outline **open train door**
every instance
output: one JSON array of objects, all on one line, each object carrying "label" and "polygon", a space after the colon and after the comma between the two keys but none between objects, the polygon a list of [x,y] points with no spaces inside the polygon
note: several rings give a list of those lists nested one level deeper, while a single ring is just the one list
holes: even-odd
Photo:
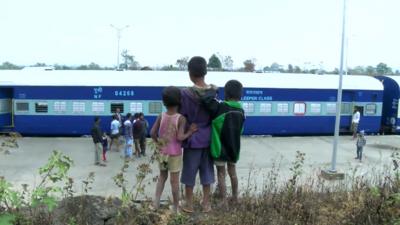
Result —
[{"label": "open train door", "polygon": [[0,87],[0,131],[8,131],[13,128],[13,118],[12,105],[12,101],[13,89],[11,88],[6,88]]}]

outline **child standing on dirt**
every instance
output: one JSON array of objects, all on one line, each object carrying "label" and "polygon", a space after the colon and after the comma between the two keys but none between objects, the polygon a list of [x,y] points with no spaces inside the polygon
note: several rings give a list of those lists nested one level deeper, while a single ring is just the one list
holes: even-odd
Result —
[{"label": "child standing on dirt", "polygon": [[357,157],[354,159],[358,159],[361,163],[362,159],[362,156],[363,148],[366,144],[366,140],[363,129],[362,131],[359,132],[357,138],[356,147],[357,145]]},{"label": "child standing on dirt", "polygon": [[226,188],[225,179],[227,166],[232,188],[232,200],[237,201],[238,193],[238,179],[237,179],[235,163],[238,161],[240,152],[240,141],[245,119],[244,111],[239,103],[242,93],[242,84],[236,80],[230,80],[225,84],[224,91],[225,101],[221,102],[215,100],[216,92],[211,89],[202,97],[202,101],[206,108],[210,113],[212,121],[211,126],[211,144],[210,148],[212,157],[217,168],[218,189],[222,198],[222,203],[226,204]]},{"label": "child standing on dirt", "polygon": [[102,153],[103,158],[103,162],[107,162],[106,157],[106,153],[108,150],[108,137],[106,133],[104,131],[102,138],[103,154]]},{"label": "child standing on dirt", "polygon": [[185,134],[186,118],[177,112],[180,105],[181,93],[179,88],[170,86],[172,87],[167,87],[163,90],[162,95],[163,103],[167,110],[167,111],[159,115],[151,130],[151,136],[155,143],[159,146],[160,152],[159,163],[160,173],[156,187],[154,206],[157,210],[160,203],[160,198],[164,188],[168,175],[168,170],[170,173],[170,180],[173,199],[173,211],[177,212],[179,204],[179,175],[182,165],[182,151],[181,142],[194,133],[197,129],[196,125],[193,123]]}]

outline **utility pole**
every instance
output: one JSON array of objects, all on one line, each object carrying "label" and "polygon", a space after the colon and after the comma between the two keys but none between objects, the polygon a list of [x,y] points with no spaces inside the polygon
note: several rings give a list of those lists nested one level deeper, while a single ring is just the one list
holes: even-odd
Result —
[{"label": "utility pole", "polygon": [[341,50],[340,67],[339,78],[339,82],[337,96],[335,125],[334,138],[332,156],[331,164],[331,168],[328,170],[323,170],[322,173],[323,176],[329,179],[344,179],[344,174],[340,173],[338,173],[336,169],[337,149],[339,136],[340,122],[340,118],[342,98],[342,85],[344,61],[345,36],[346,14],[346,1],[348,0],[343,0],[343,16],[342,27]]},{"label": "utility pole", "polygon": [[129,25],[127,25],[121,28],[117,27],[112,24],[109,25],[116,30],[117,36],[117,61],[116,70],[119,70],[120,68],[119,58],[120,56],[120,44],[121,34],[124,29],[129,28]]}]

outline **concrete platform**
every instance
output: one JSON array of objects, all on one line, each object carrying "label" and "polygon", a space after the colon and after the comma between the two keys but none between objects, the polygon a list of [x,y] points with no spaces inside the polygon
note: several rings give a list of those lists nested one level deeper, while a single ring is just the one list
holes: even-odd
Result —
[{"label": "concrete platform", "polygon": [[[0,151],[0,176],[4,176],[8,181],[12,182],[15,187],[20,188],[22,184],[37,185],[39,180],[38,168],[44,165],[54,149],[60,151],[71,157],[75,163],[69,174],[75,179],[75,189],[77,193],[82,193],[81,181],[87,177],[90,172],[95,172],[95,181],[91,193],[104,196],[119,195],[120,191],[111,178],[116,175],[122,166],[122,160],[119,153],[115,151],[108,152],[108,160],[107,167],[98,167],[93,165],[94,157],[93,143],[90,138],[27,138],[19,139],[19,149],[10,149],[10,155]],[[279,180],[284,181],[290,176],[290,168],[296,156],[296,150],[305,153],[304,170],[304,177],[317,176],[322,170],[330,167],[333,137],[325,136],[321,137],[242,137],[242,152],[237,168],[241,190],[248,186],[249,181],[253,184],[262,185],[268,172],[274,167],[279,167]],[[400,136],[367,136],[367,145],[364,149],[364,158],[362,163],[355,160],[356,149],[355,142],[350,136],[344,136],[340,138],[337,160],[337,170],[349,175],[366,175],[372,171],[390,168],[392,162],[390,155],[400,147]],[[137,164],[149,161],[148,156],[131,162],[128,171],[129,187],[134,184]],[[153,163],[153,173],[147,180],[146,195],[152,196],[155,188],[152,178],[158,175],[158,165]],[[170,195],[169,182],[167,182],[164,194],[164,198]]]}]

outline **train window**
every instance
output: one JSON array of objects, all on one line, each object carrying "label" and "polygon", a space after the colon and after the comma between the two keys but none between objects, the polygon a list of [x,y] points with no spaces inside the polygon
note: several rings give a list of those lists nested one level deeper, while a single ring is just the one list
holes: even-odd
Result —
[{"label": "train window", "polygon": [[246,103],[242,103],[243,109],[245,112],[246,113],[253,113],[255,111],[254,108],[254,103],[248,103],[244,102]]},{"label": "train window", "polygon": [[72,112],[75,113],[84,113],[85,111],[85,102],[73,102],[72,107]]},{"label": "train window", "polygon": [[272,111],[272,104],[270,103],[261,103],[260,106],[260,113],[271,113]]},{"label": "train window", "polygon": [[277,106],[277,112],[280,113],[288,113],[289,111],[289,104],[287,103],[278,103]]},{"label": "train window", "polygon": [[35,103],[35,112],[38,113],[47,113],[48,111],[48,103],[46,102],[39,102]]},{"label": "train window", "polygon": [[367,104],[365,108],[365,114],[368,115],[374,115],[376,114],[377,108],[376,104]]},{"label": "train window", "polygon": [[20,102],[16,103],[16,111],[19,112],[28,112],[29,110],[29,103],[25,102]]},{"label": "train window", "polygon": [[304,115],[306,111],[306,104],[304,103],[296,103],[294,104],[294,108],[293,110],[294,114],[299,115]]},{"label": "train window", "polygon": [[116,113],[116,109],[118,108],[120,109],[120,113],[124,113],[124,104],[120,102],[121,103],[111,103],[111,113]]},{"label": "train window", "polygon": [[152,114],[158,114],[162,112],[162,104],[159,102],[149,102],[149,113]]},{"label": "train window", "polygon": [[4,100],[0,100],[0,113],[7,113],[11,111],[11,100],[7,99],[2,99]]},{"label": "train window", "polygon": [[327,114],[336,114],[336,103],[327,103],[326,107],[327,106],[326,110]]},{"label": "train window", "polygon": [[67,112],[66,111],[66,102],[54,102],[54,112],[59,113]]},{"label": "train window", "polygon": [[105,110],[105,104],[102,102],[93,102],[92,105],[92,111],[95,113],[103,113]]},{"label": "train window", "polygon": [[310,106],[310,113],[316,114],[320,114],[321,112],[321,104],[317,103],[311,103]]},{"label": "train window", "polygon": [[351,109],[351,103],[342,103],[341,108],[341,114],[352,114]]},{"label": "train window", "polygon": [[139,112],[143,112],[143,104],[139,102],[134,102],[130,103],[130,112],[133,113]]}]

